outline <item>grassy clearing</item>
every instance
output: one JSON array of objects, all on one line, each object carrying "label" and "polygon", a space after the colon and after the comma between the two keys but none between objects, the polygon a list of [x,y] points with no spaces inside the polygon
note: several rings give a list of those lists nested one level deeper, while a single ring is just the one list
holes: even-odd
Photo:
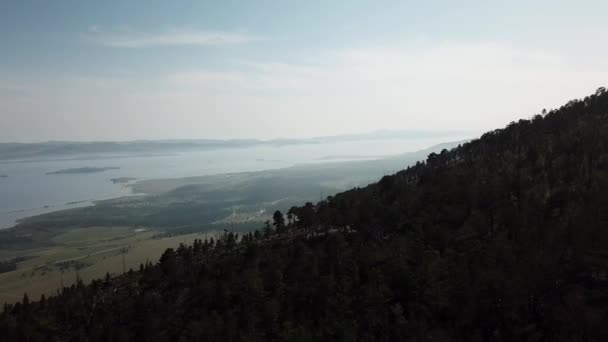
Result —
[{"label": "grassy clearing", "polygon": [[86,283],[94,279],[105,277],[105,273],[117,274],[123,272],[123,255],[122,250],[127,250],[124,254],[124,267],[127,271],[130,268],[137,269],[141,263],[148,261],[156,262],[166,248],[175,248],[181,243],[190,243],[196,238],[205,238],[205,233],[199,233],[163,238],[154,238],[158,232],[150,230],[141,231],[128,227],[95,227],[91,228],[75,228],[55,237],[51,240],[57,245],[51,247],[30,249],[21,251],[8,257],[25,256],[36,256],[18,264],[16,271],[0,274],[0,303],[6,302],[10,303],[21,299],[26,292],[32,299],[37,299],[43,294],[48,295],[56,293],[62,286],[71,286],[79,276]]}]

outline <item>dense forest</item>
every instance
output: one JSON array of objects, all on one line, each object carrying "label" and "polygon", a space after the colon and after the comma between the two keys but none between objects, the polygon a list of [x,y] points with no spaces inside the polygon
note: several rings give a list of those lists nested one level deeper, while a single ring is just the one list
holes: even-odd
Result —
[{"label": "dense forest", "polygon": [[44,341],[418,341],[608,341],[608,113],[608,92],[602,87],[595,94],[491,132],[451,150],[429,155],[426,160],[363,188],[358,188],[274,215],[274,221],[257,231],[239,236],[233,233],[165,251],[157,264],[148,264],[124,274],[66,288],[57,295],[35,301],[25,296],[19,304],[5,305],[0,316],[0,329],[5,340]]}]

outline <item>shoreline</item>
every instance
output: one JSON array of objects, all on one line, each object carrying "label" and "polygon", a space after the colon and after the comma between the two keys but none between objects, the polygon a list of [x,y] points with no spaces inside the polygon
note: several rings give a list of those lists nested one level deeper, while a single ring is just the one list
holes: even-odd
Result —
[{"label": "shoreline", "polygon": [[168,178],[150,178],[118,177],[107,180],[109,184],[121,184],[120,189],[113,193],[107,193],[87,199],[76,199],[27,208],[17,209],[0,212],[0,230],[12,229],[19,226],[20,222],[36,216],[79,208],[94,206],[101,202],[115,200],[132,196],[157,196],[187,186],[211,188],[220,187],[229,187],[232,182],[240,183],[248,181],[260,181],[268,177],[280,175],[282,177],[287,175],[298,178],[303,171],[321,171],[325,174],[330,174],[332,170],[347,167],[361,168],[362,172],[380,174],[393,171],[390,166],[381,166],[377,164],[392,163],[403,158],[407,159],[417,155],[421,158],[426,156],[429,151],[441,148],[445,145],[454,145],[462,141],[436,144],[422,149],[395,155],[387,155],[383,158],[367,160],[356,159],[335,161],[331,160],[315,161],[307,163],[298,163],[288,166],[260,170],[228,172],[195,176]]},{"label": "shoreline", "polygon": [[51,204],[40,207],[36,207],[12,210],[8,211],[0,212],[0,219],[4,216],[10,216],[11,214],[28,213],[32,213],[31,215],[15,217],[14,219],[10,219],[11,223],[1,223],[5,220],[0,220],[0,231],[16,228],[20,222],[29,218],[41,215],[73,209],[93,206],[102,201],[113,200],[125,197],[141,195],[146,195],[144,194],[136,194],[131,187],[125,187],[122,189],[128,189],[128,193],[117,194],[117,196],[112,195],[95,198],[67,202],[63,203]]}]

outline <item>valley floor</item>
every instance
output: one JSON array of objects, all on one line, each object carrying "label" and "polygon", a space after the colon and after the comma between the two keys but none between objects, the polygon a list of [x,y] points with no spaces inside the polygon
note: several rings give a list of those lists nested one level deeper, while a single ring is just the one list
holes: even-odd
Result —
[{"label": "valley floor", "polygon": [[204,238],[215,233],[197,233],[166,237],[157,231],[142,228],[120,227],[93,227],[71,229],[53,238],[53,246],[27,249],[16,252],[0,251],[0,259],[20,257],[24,260],[17,264],[17,270],[0,274],[0,303],[12,303],[22,299],[25,292],[32,298],[38,298],[43,294],[47,296],[54,294],[63,286],[71,286],[79,276],[86,284],[94,279],[103,278],[107,272],[114,275],[123,273],[123,251],[124,253],[124,267],[127,271],[131,268],[138,269],[139,265],[148,261],[155,263],[166,248],[174,248],[181,243],[190,244],[196,239]]}]

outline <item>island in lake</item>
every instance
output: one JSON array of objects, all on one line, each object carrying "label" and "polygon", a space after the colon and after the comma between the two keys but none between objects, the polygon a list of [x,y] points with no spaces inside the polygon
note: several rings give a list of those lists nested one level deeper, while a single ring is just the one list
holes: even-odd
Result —
[{"label": "island in lake", "polygon": [[118,167],[83,167],[79,168],[72,168],[60,170],[52,172],[47,172],[46,175],[63,174],[77,174],[92,173],[103,172],[108,170],[112,170],[121,169]]},{"label": "island in lake", "polygon": [[115,178],[109,179],[115,184],[121,184],[128,183],[137,179],[138,178],[130,177],[118,177],[120,178]]}]

